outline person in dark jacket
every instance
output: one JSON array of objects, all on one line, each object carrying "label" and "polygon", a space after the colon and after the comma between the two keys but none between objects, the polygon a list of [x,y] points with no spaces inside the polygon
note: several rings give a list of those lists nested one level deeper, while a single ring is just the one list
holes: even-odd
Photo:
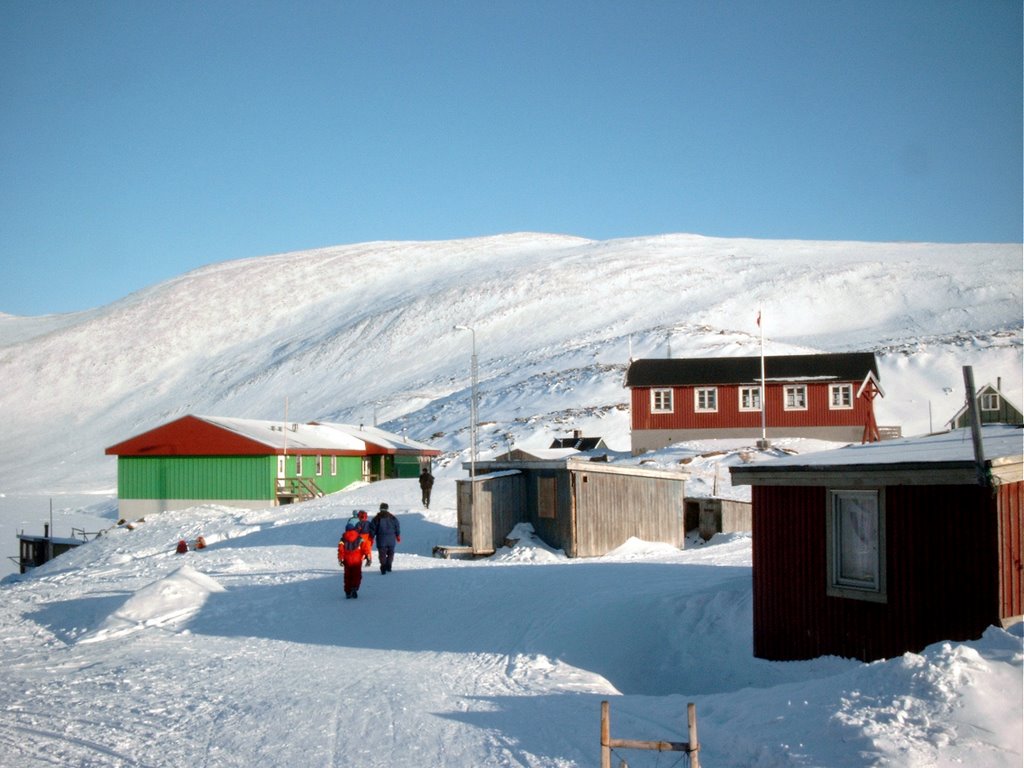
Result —
[{"label": "person in dark jacket", "polygon": [[[368,518],[368,513],[364,510],[360,510],[356,513],[358,522],[354,525],[356,530],[372,549],[373,540],[370,534],[370,526],[371,522]],[[371,558],[368,554],[364,562],[368,567],[371,563]]]},{"label": "person in dark jacket", "polygon": [[419,478],[419,483],[422,495],[422,503],[425,509],[429,509],[431,490],[434,482],[434,478],[427,467],[424,467]]},{"label": "person in dark jacket", "polygon": [[372,539],[376,542],[381,573],[385,574],[391,572],[396,543],[401,542],[400,525],[398,518],[391,514],[387,502],[380,504],[380,510],[371,522],[369,532]]}]

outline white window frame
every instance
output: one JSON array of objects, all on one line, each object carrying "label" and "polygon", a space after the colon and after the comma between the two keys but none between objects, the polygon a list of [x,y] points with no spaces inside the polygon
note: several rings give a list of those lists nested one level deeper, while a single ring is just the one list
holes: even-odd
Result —
[{"label": "white window frame", "polygon": [[302,456],[299,454],[295,454],[296,477],[301,477],[303,473],[303,465]]},{"label": "white window frame", "polygon": [[[761,386],[754,386],[752,387],[740,387],[738,391],[738,407],[741,412],[761,412]],[[745,404],[745,399],[752,403],[757,403],[752,405]]]},{"label": "white window frame", "polygon": [[331,455],[329,464],[330,466],[330,474],[332,477],[337,475],[337,455]]},{"label": "white window frame", "polygon": [[319,477],[323,475],[323,456],[318,454],[315,461],[315,475]]},{"label": "white window frame", "polygon": [[674,413],[674,391],[670,388],[657,388],[650,391],[650,405],[652,414],[659,413]]},{"label": "white window frame", "polygon": [[826,526],[828,573],[827,595],[883,603],[887,602],[886,569],[886,519],[883,489],[829,489]]},{"label": "white window frame", "polygon": [[696,387],[694,390],[694,411],[697,413],[713,413],[718,411],[717,402],[717,387]]},{"label": "white window frame", "polygon": [[1000,409],[999,394],[989,392],[981,395],[981,411],[997,411]]},{"label": "white window frame", "polygon": [[[808,408],[808,391],[806,385],[786,385],[784,388],[784,410],[789,411],[806,411]],[[799,401],[796,396],[799,392]]]},{"label": "white window frame", "polygon": [[847,383],[843,384],[832,384],[829,388],[829,406],[830,410],[852,410],[854,406],[853,399],[853,391],[852,384]]}]

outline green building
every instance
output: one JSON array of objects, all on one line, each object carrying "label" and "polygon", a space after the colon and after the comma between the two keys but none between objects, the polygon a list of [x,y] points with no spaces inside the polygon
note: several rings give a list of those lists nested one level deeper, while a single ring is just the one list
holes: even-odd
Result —
[{"label": "green building", "polygon": [[108,447],[104,453],[117,456],[119,513],[123,519],[136,519],[151,513],[191,507],[207,503],[248,508],[261,508],[291,503],[339,491],[355,482],[419,476],[421,466],[428,466],[439,451],[424,444],[372,427],[319,422],[305,424],[232,418],[188,415]]},{"label": "green building", "polygon": [[[1018,407],[1006,398],[1001,390],[1002,382],[1000,378],[994,387],[990,382],[979,388],[976,393],[976,398],[979,418],[982,425],[999,423],[1020,425],[1024,423],[1024,415]],[[966,402],[960,409],[947,423],[951,429],[961,429],[970,427],[969,409]]]}]

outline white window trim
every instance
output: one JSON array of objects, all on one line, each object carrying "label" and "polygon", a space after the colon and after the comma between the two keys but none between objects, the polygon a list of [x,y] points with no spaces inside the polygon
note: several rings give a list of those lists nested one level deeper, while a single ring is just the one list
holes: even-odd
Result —
[{"label": "white window trim", "polygon": [[[674,391],[670,388],[657,388],[650,391],[650,406],[652,414],[659,413],[674,413]],[[656,405],[660,394],[663,404],[667,401],[667,405]]]},{"label": "white window trim", "polygon": [[[808,410],[808,390],[806,385],[786,385],[784,388],[784,394],[783,403],[785,411],[804,411]],[[803,405],[790,405],[790,392],[798,390],[802,391],[803,395]]]},{"label": "white window trim", "polygon": [[315,464],[315,476],[323,476],[323,456],[317,454]]},{"label": "white window trim", "polygon": [[296,477],[301,477],[302,475],[303,465],[302,456],[299,454],[295,454]]},{"label": "white window trim", "polygon": [[[850,410],[854,409],[852,384],[832,384],[829,388],[829,410]],[[849,404],[836,404],[835,399],[836,392],[843,390],[847,391],[849,398]]]},{"label": "white window trim", "polygon": [[[886,519],[883,487],[874,489],[829,489],[826,516],[827,577],[828,581],[826,592],[829,596],[883,603],[887,603],[886,564]],[[868,498],[873,497],[876,505],[877,519],[877,532],[875,574],[873,585],[860,585],[844,580],[840,577],[842,543],[837,512],[837,501],[841,498]]]},{"label": "white window trim", "polygon": [[999,395],[995,393],[989,392],[981,395],[980,399],[981,403],[980,407],[982,411],[998,411],[1000,408]]},{"label": "white window trim", "polygon": [[[760,406],[761,396],[761,390],[760,386],[754,386],[752,387],[740,387],[738,391],[738,407],[740,412],[759,412],[762,410]],[[759,402],[757,406],[744,406],[744,392],[752,393],[751,399],[755,399]]]},{"label": "white window trim", "polygon": [[330,476],[337,476],[337,455],[330,455]]},{"label": "white window trim", "polygon": [[[714,413],[718,411],[717,400],[717,387],[696,387],[694,390],[694,411],[697,413]],[[711,406],[701,405],[701,394],[710,393],[708,398],[712,402]]]}]

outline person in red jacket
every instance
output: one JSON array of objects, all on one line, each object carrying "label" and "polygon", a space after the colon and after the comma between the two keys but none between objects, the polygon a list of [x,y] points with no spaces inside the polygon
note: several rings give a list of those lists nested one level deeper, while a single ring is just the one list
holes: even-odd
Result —
[{"label": "person in red jacket", "polygon": [[367,562],[372,562],[372,551],[368,542],[360,534],[354,525],[348,524],[338,544],[338,561],[344,570],[344,587],[346,598],[357,598],[362,576],[362,566],[365,558]]}]

